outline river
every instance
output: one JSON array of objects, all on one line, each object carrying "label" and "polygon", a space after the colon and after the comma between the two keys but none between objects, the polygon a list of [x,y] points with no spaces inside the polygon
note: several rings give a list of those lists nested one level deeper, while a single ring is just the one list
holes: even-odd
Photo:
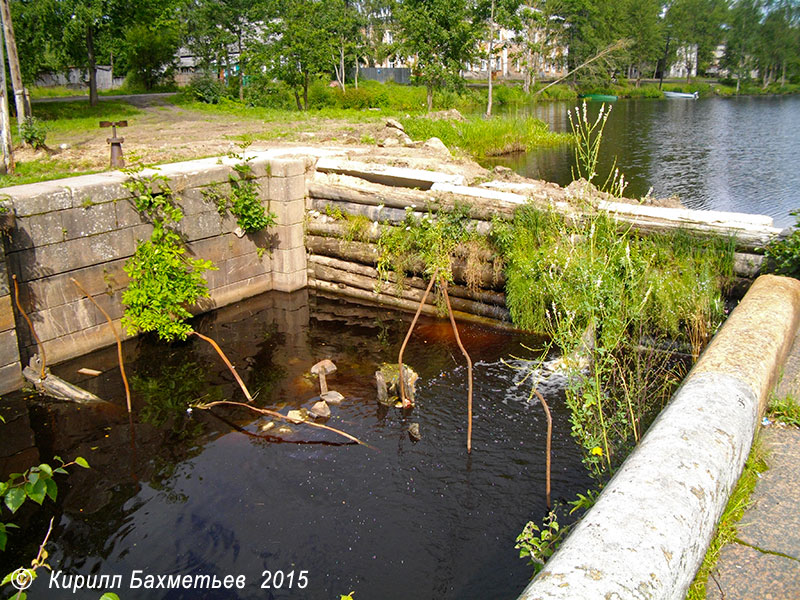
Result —
[{"label": "river", "polygon": [[[800,208],[800,96],[786,97],[703,98],[696,100],[623,100],[615,102],[607,122],[601,149],[600,177],[604,180],[616,157],[618,166],[629,182],[625,196],[642,197],[652,188],[652,194],[659,197],[676,195],[690,208],[766,214],[773,217],[778,228],[794,224],[790,211]],[[564,146],[505,158],[494,164],[503,164],[526,176],[553,181],[563,185],[572,181],[571,171],[574,160],[572,147]],[[509,110],[533,115],[545,121],[556,131],[570,131],[566,113],[576,102],[551,102]],[[601,104],[590,102],[590,113],[595,116]]]}]

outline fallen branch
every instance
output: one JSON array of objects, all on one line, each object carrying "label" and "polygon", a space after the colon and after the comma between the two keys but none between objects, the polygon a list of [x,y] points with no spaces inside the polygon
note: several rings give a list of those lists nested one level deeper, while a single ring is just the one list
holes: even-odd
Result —
[{"label": "fallen branch", "polygon": [[211,338],[199,333],[195,330],[190,333],[200,338],[209,343],[216,351],[231,372],[249,402],[253,402],[253,398],[233,365],[216,342]]},{"label": "fallen branch", "polygon": [[215,406],[222,405],[226,405],[243,407],[255,412],[283,420],[293,424],[304,424],[316,428],[327,430],[342,436],[359,444],[365,446],[374,450],[375,448],[363,442],[357,438],[341,430],[322,424],[290,418],[275,411],[267,409],[255,407],[249,404],[225,400],[193,405],[193,408],[207,410]]},{"label": "fallen branch", "polygon": [[620,39],[610,45],[563,76],[561,78],[557,79],[541,89],[537,91],[533,94],[534,98],[550,87],[566,79],[574,73],[599,59],[604,57],[614,52],[625,48],[631,45],[632,41],[628,39]]},{"label": "fallen branch", "polygon": [[128,382],[124,366],[121,339],[118,334],[109,315],[79,283],[78,281],[71,277],[70,279],[80,292],[86,296],[103,315],[106,319],[116,341],[118,356],[119,367],[126,395],[126,402],[129,415],[132,411],[131,404],[131,396]]}]

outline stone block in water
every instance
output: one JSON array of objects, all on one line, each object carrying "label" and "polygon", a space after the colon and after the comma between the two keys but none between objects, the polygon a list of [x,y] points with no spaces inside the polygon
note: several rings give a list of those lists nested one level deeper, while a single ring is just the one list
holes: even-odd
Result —
[{"label": "stone block in water", "polygon": [[[399,388],[399,366],[395,363],[383,363],[380,368],[375,374],[377,387],[377,395],[379,403],[389,406],[394,406],[399,400],[400,389]],[[420,376],[410,367],[404,364],[403,367],[405,397],[413,404],[415,399],[415,385]]]}]

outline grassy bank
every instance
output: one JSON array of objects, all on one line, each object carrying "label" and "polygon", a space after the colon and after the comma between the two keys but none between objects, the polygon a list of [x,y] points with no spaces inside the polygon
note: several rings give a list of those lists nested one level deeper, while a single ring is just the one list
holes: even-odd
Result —
[{"label": "grassy bank", "polygon": [[413,139],[422,140],[437,136],[450,150],[478,158],[491,157],[516,152],[524,152],[536,148],[553,146],[570,142],[572,135],[551,132],[547,124],[533,117],[495,117],[491,119],[472,118],[464,122],[445,120],[433,120],[423,117],[414,117],[402,119],[407,132]]}]

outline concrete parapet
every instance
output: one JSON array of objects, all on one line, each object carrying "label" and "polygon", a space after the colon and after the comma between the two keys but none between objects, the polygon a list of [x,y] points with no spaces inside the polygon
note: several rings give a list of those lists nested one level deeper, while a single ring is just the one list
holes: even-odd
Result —
[{"label": "concrete parapet", "polygon": [[772,276],[761,276],[720,330],[684,383],[601,494],[596,503],[521,595],[519,600],[536,600],[616,598],[683,599],[702,560],[727,500],[740,475],[749,452],[759,415],[785,360],[800,320],[800,281]]}]

